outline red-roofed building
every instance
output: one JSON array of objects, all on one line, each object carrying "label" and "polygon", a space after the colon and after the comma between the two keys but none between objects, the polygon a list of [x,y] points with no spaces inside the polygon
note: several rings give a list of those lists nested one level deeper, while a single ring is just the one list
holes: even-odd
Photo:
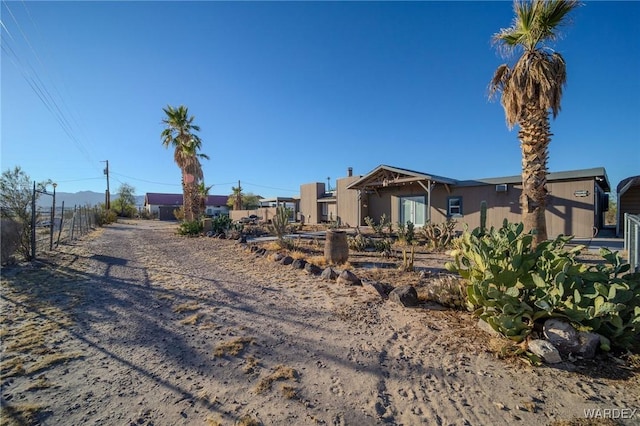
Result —
[{"label": "red-roofed building", "polygon": [[[183,194],[145,193],[144,209],[151,215],[161,220],[175,220],[174,210],[179,209],[183,204]],[[215,216],[223,214],[228,215],[229,209],[226,204],[229,196],[217,195],[210,195],[207,197],[205,214],[208,216]]]}]

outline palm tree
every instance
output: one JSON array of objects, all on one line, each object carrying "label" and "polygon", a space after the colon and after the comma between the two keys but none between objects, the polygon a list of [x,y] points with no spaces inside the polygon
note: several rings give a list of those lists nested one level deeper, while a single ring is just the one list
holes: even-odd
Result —
[{"label": "palm tree", "polygon": [[161,132],[162,143],[167,149],[170,145],[175,148],[174,155],[174,160],[181,170],[182,174],[183,198],[183,206],[185,214],[185,220],[190,221],[196,220],[202,213],[198,186],[203,177],[202,169],[199,158],[209,159],[207,155],[199,153],[202,143],[199,137],[194,132],[200,131],[200,127],[193,124],[194,116],[189,117],[187,107],[183,106],[176,108],[169,105],[162,109],[167,116],[161,122],[167,127]]},{"label": "palm tree", "polygon": [[204,181],[198,185],[199,205],[200,211],[203,212],[206,210],[206,204],[209,194],[210,191],[213,186],[214,185],[208,186],[205,185]]},{"label": "palm tree", "polygon": [[241,210],[243,206],[243,201],[244,193],[242,192],[243,188],[240,185],[239,181],[237,187],[232,187],[232,193],[228,199],[227,205],[233,208],[233,210]]},{"label": "palm tree", "polygon": [[510,129],[517,124],[520,128],[518,135],[522,152],[522,180],[523,186],[520,201],[525,231],[533,231],[535,244],[547,239],[545,216],[547,195],[546,181],[548,154],[548,149],[551,138],[549,119],[550,112],[556,117],[559,111],[563,88],[566,83],[566,65],[562,56],[548,47],[548,43],[557,39],[559,27],[570,12],[580,6],[580,2],[573,0],[539,0],[527,1],[515,0],[514,5],[515,18],[511,27],[502,30],[493,36],[494,43],[499,44],[508,54],[512,54],[517,50],[523,52],[513,66],[503,64],[497,68],[489,87],[491,97],[501,91],[501,103],[505,112],[507,124]]}]

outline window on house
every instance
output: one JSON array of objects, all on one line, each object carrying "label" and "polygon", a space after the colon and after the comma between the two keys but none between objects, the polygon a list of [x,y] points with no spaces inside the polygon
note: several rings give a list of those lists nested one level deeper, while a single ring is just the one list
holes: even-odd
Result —
[{"label": "window on house", "polygon": [[458,216],[462,216],[463,213],[462,208],[462,197],[449,197],[448,200],[448,216],[453,217]]}]

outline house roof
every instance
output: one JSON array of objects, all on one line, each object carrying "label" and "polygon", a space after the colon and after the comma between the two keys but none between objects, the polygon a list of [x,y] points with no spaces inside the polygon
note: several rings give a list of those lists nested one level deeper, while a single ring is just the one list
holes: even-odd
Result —
[{"label": "house roof", "polygon": [[[575,179],[594,178],[601,188],[606,192],[610,192],[610,185],[604,168],[598,167],[599,168],[584,169],[571,171],[557,172],[552,172],[547,174],[547,181],[571,180]],[[521,175],[511,176],[479,179],[458,181],[456,186],[477,186],[491,184],[518,184],[522,182],[522,178]]]},{"label": "house roof", "polygon": [[617,192],[620,196],[622,195],[628,190],[632,187],[636,186],[640,186],[640,175],[637,176],[629,177],[623,180],[618,184],[617,188]]},{"label": "house roof", "polygon": [[376,168],[361,178],[353,182],[346,187],[349,189],[356,189],[375,188],[391,186],[398,186],[412,182],[430,181],[438,183],[449,184],[451,185],[456,184],[456,180],[448,178],[401,168],[385,165],[381,165]]},{"label": "house roof", "polygon": [[[145,196],[145,205],[183,205],[183,194],[150,193],[147,193]],[[225,206],[229,196],[219,195],[209,195],[205,204],[208,206]]]},{"label": "house roof", "polygon": [[[456,186],[476,186],[492,184],[501,184],[510,183],[514,184],[521,183],[522,179],[521,175],[478,179],[470,180],[457,180],[440,176],[418,172],[411,170],[384,165],[380,165],[366,175],[347,186],[348,189],[355,189],[378,188],[388,186],[397,186],[412,182],[420,182],[429,181],[442,184]],[[606,192],[610,192],[610,185],[604,167],[561,172],[548,173],[547,181],[567,180],[587,178],[594,178],[601,188]]]}]

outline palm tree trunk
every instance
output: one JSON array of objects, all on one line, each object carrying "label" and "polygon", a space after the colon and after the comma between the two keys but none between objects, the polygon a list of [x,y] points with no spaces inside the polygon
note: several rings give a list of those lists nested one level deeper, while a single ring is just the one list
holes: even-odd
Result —
[{"label": "palm tree trunk", "polygon": [[546,186],[546,182],[548,155],[548,149],[551,137],[548,114],[546,110],[527,108],[526,115],[519,121],[520,129],[518,136],[521,142],[522,158],[522,176],[523,186],[520,201],[522,212],[522,219],[525,232],[534,231],[534,246],[547,239],[547,234],[545,214],[548,192]]},{"label": "palm tree trunk", "polygon": [[195,220],[193,213],[192,201],[193,199],[192,193],[192,189],[193,183],[187,182],[185,173],[183,173],[182,185],[183,187],[183,202],[184,220],[189,222]]}]

